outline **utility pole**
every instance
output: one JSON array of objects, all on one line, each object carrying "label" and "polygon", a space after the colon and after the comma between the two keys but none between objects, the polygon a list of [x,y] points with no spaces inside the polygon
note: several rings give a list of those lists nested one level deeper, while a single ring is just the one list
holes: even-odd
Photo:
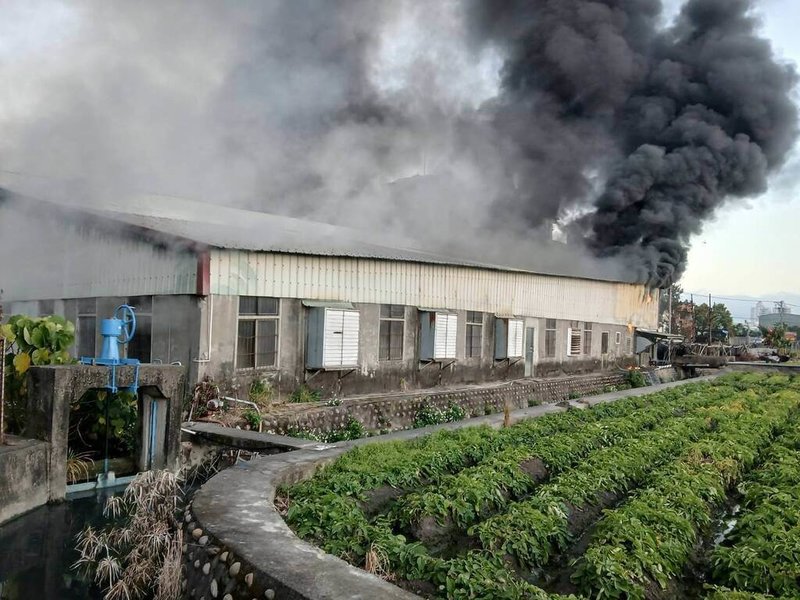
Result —
[{"label": "utility pole", "polygon": [[709,310],[708,321],[708,340],[709,348],[712,343],[712,296],[709,292],[708,301]]},{"label": "utility pole", "polygon": [[690,294],[690,300],[692,316],[692,344],[696,343],[696,321],[695,308],[693,300],[693,294]]},{"label": "utility pole", "polygon": [[672,334],[673,310],[673,292],[674,284],[671,284],[669,290],[669,310],[668,308],[669,317],[668,328],[667,333]]}]

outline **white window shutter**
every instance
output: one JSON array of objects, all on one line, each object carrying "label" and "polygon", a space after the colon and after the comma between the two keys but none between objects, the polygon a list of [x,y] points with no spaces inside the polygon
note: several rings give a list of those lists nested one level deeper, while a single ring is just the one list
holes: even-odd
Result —
[{"label": "white window shutter", "polygon": [[567,356],[571,356],[572,354],[572,328],[568,328],[567,333]]},{"label": "white window shutter", "polygon": [[436,313],[435,318],[434,345],[434,358],[438,359],[455,358],[456,354],[457,328],[457,315],[445,313]]},{"label": "white window shutter", "polygon": [[507,356],[515,358],[523,356],[523,348],[524,328],[522,320],[514,319],[508,319]]},{"label": "white window shutter", "polygon": [[323,349],[323,366],[331,368],[346,366],[356,366],[358,362],[359,338],[359,313],[355,311],[334,309],[326,309],[325,314]]}]

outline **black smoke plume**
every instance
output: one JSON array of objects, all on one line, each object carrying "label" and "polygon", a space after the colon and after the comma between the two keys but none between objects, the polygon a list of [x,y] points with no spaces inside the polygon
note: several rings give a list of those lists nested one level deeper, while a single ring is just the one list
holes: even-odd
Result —
[{"label": "black smoke plume", "polygon": [[503,72],[503,97],[493,106],[495,128],[514,143],[508,153],[522,183],[513,201],[532,222],[592,194],[592,178],[602,178],[601,191],[592,202],[595,211],[582,219],[590,246],[599,256],[619,256],[639,271],[639,279],[660,287],[678,279],[685,266],[690,238],[727,198],[753,196],[766,191],[768,174],[783,163],[797,136],[797,110],[790,96],[797,78],[794,68],[778,63],[767,40],[759,38],[750,0],[688,0],[673,27],[659,28],[660,0],[476,0],[471,6],[477,38],[500,44],[508,52]]},{"label": "black smoke plume", "polygon": [[[675,22],[666,26],[659,0],[276,0],[131,2],[6,0],[0,28],[0,185],[31,197],[81,199],[104,206],[155,193],[169,210],[171,195],[365,228],[421,240],[425,250],[527,269],[638,281],[661,287],[681,276],[690,239],[728,198],[754,196],[764,191],[769,174],[780,167],[797,136],[797,109],[790,98],[797,78],[793,68],[780,63],[759,33],[750,0],[688,0]],[[548,236],[552,222],[570,223],[569,246],[529,240]]]}]

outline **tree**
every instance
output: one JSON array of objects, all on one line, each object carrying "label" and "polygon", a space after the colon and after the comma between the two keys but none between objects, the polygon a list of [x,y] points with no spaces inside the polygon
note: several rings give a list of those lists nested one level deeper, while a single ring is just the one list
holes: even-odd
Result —
[{"label": "tree", "polygon": [[708,340],[709,328],[712,332],[711,339],[713,341],[725,340],[733,329],[733,318],[728,308],[723,304],[719,303],[715,303],[709,312],[709,305],[704,303],[695,307],[695,320],[698,339],[704,340]]},{"label": "tree", "polygon": [[733,330],[735,335],[739,337],[744,337],[748,336],[750,329],[748,325],[741,323],[737,323],[739,324],[735,324]]},{"label": "tree", "polygon": [[785,325],[779,324],[772,328],[767,330],[765,334],[764,341],[765,345],[776,349],[780,352],[785,352],[791,347],[791,343],[787,338],[787,329]]}]

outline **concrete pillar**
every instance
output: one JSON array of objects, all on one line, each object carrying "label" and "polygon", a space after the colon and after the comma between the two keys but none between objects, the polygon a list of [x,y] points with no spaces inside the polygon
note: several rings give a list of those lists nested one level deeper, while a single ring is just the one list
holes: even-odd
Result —
[{"label": "concrete pillar", "polygon": [[[49,476],[49,501],[58,501],[64,499],[66,492],[66,468],[70,405],[91,389],[103,389],[108,383],[109,369],[105,367],[77,365],[33,367],[28,371],[28,415],[27,436],[48,442],[50,446],[48,470]],[[165,438],[163,445],[163,466],[176,471],[179,465],[180,433],[184,380],[183,367],[163,365],[141,365],[139,373],[140,398],[146,396],[163,399],[165,403],[162,411],[164,415],[163,434]],[[133,367],[121,367],[117,369],[118,386],[125,387],[131,383],[133,376]],[[143,414],[140,401],[140,420]]]}]

